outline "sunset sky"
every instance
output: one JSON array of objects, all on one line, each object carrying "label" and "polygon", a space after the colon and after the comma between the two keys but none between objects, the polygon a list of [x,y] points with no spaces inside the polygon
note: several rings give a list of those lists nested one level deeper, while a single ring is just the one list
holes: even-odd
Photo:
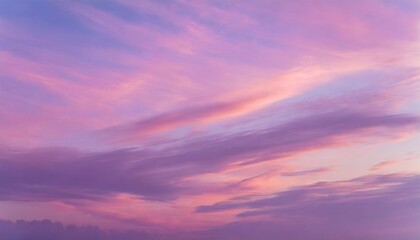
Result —
[{"label": "sunset sky", "polygon": [[93,0],[0,0],[0,240],[145,240],[419,240],[420,235],[420,1],[414,0]]}]

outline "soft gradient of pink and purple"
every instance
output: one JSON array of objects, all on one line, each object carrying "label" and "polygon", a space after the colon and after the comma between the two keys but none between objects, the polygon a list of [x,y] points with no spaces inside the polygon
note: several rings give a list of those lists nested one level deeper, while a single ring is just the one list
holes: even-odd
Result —
[{"label": "soft gradient of pink and purple", "polygon": [[420,2],[416,0],[277,0],[197,0],[87,0],[65,1],[41,0],[0,0],[0,240],[41,240],[50,239],[73,240],[182,240],[274,240],[283,239],[306,240],[419,240],[420,233]]}]

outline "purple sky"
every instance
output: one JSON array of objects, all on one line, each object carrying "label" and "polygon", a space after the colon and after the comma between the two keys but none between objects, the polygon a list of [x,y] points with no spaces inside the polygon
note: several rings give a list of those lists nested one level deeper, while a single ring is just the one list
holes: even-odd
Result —
[{"label": "purple sky", "polygon": [[121,0],[54,1],[50,0],[0,0],[0,239],[11,240],[79,239],[84,240],[236,240],[284,239],[345,240],[419,240],[420,234],[420,4],[417,0],[373,0],[369,1],[335,0],[231,0],[172,0],[141,1]]}]

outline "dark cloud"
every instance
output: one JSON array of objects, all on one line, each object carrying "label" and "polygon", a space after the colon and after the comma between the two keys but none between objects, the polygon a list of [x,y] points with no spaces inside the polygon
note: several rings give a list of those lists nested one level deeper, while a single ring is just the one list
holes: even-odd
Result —
[{"label": "dark cloud", "polygon": [[124,192],[141,195],[147,198],[167,198],[173,194],[176,189],[164,176],[160,177],[147,171],[142,172],[133,169],[137,161],[144,159],[146,152],[122,150],[105,153],[82,154],[71,150],[55,149],[46,149],[27,152],[10,154],[0,160],[0,187],[0,199],[7,200],[35,200],[39,201],[55,199],[72,199],[76,198],[87,199],[94,199],[108,196],[115,193]]}]

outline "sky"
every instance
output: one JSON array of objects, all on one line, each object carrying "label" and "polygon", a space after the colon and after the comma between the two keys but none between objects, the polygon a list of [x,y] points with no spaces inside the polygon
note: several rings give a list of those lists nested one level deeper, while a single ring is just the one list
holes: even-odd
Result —
[{"label": "sky", "polygon": [[342,0],[138,0],[0,0],[0,238],[7,240],[44,240],[49,239],[78,240],[252,240],[305,239],[322,240],[419,240],[420,233],[420,2],[416,0],[376,0],[364,1]]}]

